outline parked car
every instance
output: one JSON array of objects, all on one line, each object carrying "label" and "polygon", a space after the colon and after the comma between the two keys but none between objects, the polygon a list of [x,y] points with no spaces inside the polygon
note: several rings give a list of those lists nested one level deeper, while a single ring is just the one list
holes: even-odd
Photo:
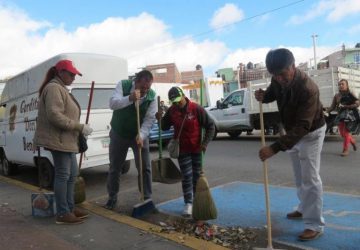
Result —
[{"label": "parked car", "polygon": [[[150,144],[154,143],[159,144],[159,127],[157,122],[155,122],[152,127],[149,134],[149,142]],[[169,140],[173,138],[174,132],[174,130],[172,126],[169,130],[161,131],[162,144],[165,145],[169,142]]]}]

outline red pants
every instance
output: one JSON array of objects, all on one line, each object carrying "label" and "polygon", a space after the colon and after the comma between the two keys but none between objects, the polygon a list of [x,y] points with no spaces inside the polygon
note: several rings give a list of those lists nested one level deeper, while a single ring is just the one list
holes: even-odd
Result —
[{"label": "red pants", "polygon": [[348,150],[350,142],[351,144],[355,144],[355,141],[352,136],[349,132],[345,125],[345,122],[341,121],[338,125],[339,132],[342,137],[344,138],[343,145],[343,150]]}]

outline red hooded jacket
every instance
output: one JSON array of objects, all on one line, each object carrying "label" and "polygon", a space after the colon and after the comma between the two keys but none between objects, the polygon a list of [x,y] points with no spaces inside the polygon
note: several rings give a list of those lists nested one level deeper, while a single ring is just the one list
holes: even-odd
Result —
[{"label": "red hooded jacket", "polygon": [[[184,108],[180,108],[180,107],[176,105],[172,105],[165,114],[162,120],[162,129],[165,130],[169,129],[173,124],[174,128],[174,138],[178,137],[183,120],[184,124],[180,136],[180,153],[200,153],[202,144],[206,146],[211,139],[215,130],[214,124],[212,120],[208,115],[204,109],[204,108],[186,98],[187,103]],[[201,142],[201,129],[206,128],[204,140]]]}]

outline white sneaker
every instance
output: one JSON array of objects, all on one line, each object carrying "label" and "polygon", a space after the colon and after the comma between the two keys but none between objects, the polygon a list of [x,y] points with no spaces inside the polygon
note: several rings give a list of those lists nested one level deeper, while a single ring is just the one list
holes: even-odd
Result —
[{"label": "white sneaker", "polygon": [[191,217],[192,213],[192,204],[188,203],[186,203],[184,207],[184,209],[182,215],[186,217]]}]

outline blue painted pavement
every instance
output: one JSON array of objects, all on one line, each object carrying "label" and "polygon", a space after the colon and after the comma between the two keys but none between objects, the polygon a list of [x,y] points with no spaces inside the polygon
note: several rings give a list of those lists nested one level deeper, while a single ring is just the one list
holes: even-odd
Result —
[{"label": "blue painted pavement", "polygon": [[[286,214],[294,210],[298,202],[295,189],[286,187],[270,186],[271,216],[274,240],[305,248],[333,250],[343,249],[350,250],[360,249],[360,197],[356,196],[327,193],[324,194],[324,216],[326,224],[324,235],[317,240],[306,242],[301,242],[297,240],[297,235],[303,231],[303,222],[300,220],[290,220],[286,219]],[[265,226],[266,222],[266,218],[264,188],[262,184],[258,184],[238,182],[235,182],[211,189],[212,195],[218,210],[218,218],[209,222],[217,225],[224,226],[259,227]],[[184,205],[182,197],[178,199],[163,203],[157,206],[160,210],[166,213],[180,215]]]}]

